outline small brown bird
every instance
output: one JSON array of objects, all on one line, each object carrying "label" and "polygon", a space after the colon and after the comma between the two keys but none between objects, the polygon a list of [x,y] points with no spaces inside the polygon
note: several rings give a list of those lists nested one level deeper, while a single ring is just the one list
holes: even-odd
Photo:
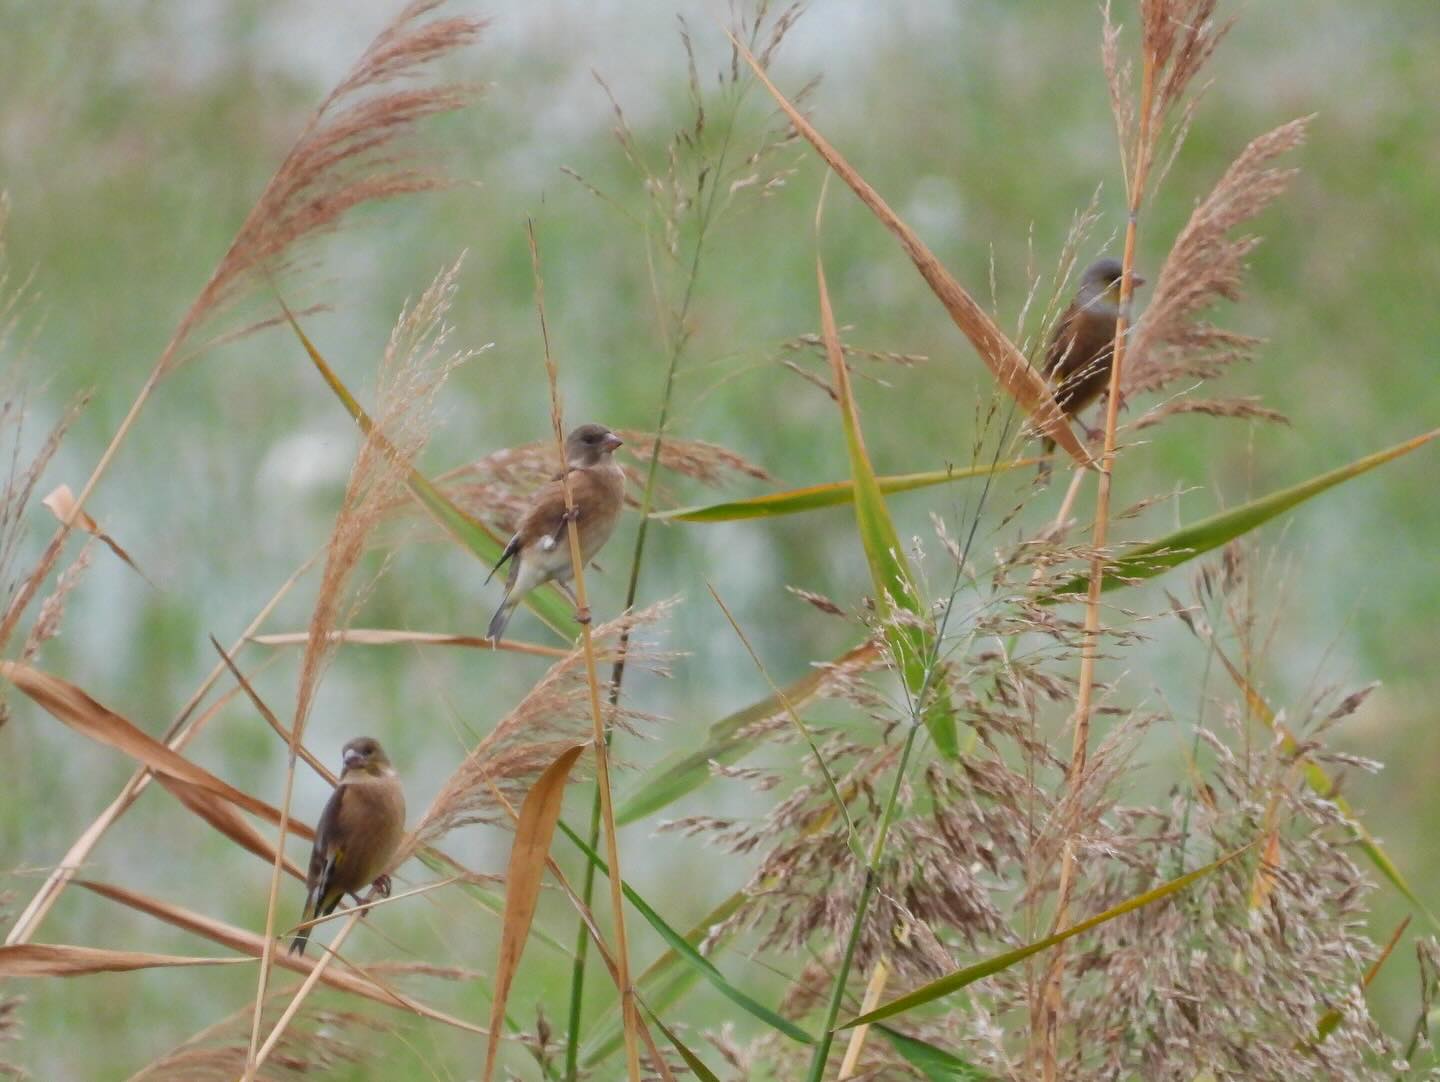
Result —
[{"label": "small brown bird", "polygon": [[[354,894],[373,883],[383,895],[389,895],[389,876],[384,874],[404,833],[406,811],[403,790],[396,774],[379,742],[367,736],[350,740],[343,749],[343,772],[318,822],[307,877],[307,895],[301,922],[331,914],[346,894]],[[295,934],[289,952],[303,954],[312,929],[305,927]]]},{"label": "small brown bird", "polygon": [[[1044,373],[1052,385],[1055,399],[1067,418],[1073,418],[1108,390],[1117,321],[1120,311],[1122,263],[1114,258],[1101,258],[1084,270],[1076,297],[1060,318],[1048,348]],[[1143,284],[1145,279],[1131,272],[1132,290]],[[1054,450],[1055,442],[1048,438],[1043,442],[1046,455]],[[1093,439],[1097,433],[1087,427],[1087,436]]]},{"label": "small brown bird", "polygon": [[572,431],[565,441],[566,470],[539,490],[487,580],[512,557],[505,595],[486,632],[491,640],[499,642],[515,608],[530,591],[549,581],[568,582],[574,572],[566,536],[568,524],[563,477],[569,476],[582,561],[588,564],[611,536],[624,504],[625,474],[611,453],[624,442],[611,430],[600,424],[585,424]]}]

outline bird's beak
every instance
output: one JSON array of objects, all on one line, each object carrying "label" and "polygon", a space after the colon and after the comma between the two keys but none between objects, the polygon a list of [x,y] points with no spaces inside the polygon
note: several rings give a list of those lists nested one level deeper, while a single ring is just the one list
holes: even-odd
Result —
[{"label": "bird's beak", "polygon": [[619,436],[612,432],[605,437],[603,445],[603,450],[608,451],[612,451],[622,446],[624,441]]},{"label": "bird's beak", "polygon": [[351,749],[345,752],[343,759],[343,765],[346,770],[362,765],[364,761],[364,755],[356,750]]}]

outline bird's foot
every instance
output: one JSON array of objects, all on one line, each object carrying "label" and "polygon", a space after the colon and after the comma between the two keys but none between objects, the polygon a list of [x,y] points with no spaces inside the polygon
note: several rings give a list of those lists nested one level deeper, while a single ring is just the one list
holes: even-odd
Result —
[{"label": "bird's foot", "polygon": [[581,608],[577,606],[575,617],[577,622],[583,626],[588,625],[592,622],[591,610],[587,607]]},{"label": "bird's foot", "polygon": [[391,894],[392,884],[391,878],[387,873],[378,877],[373,883],[373,890],[381,897],[389,898]]}]

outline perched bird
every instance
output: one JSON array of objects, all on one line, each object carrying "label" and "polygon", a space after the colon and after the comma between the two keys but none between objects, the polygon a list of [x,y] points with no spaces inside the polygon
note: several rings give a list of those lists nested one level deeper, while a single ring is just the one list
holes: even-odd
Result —
[{"label": "perched bird", "polygon": [[[406,811],[403,790],[396,774],[379,742],[367,736],[350,740],[343,749],[343,772],[318,821],[307,877],[307,895],[301,923],[331,914],[346,894],[354,894],[373,883],[383,895],[389,895],[389,876],[383,875],[404,833]],[[312,929],[305,927],[295,934],[289,951],[303,954]]]},{"label": "perched bird", "polygon": [[624,442],[611,430],[600,424],[585,424],[572,431],[565,441],[566,470],[539,490],[486,581],[508,561],[512,561],[502,602],[491,620],[487,635],[498,643],[516,606],[530,591],[549,581],[568,582],[574,573],[567,538],[568,521],[563,478],[569,478],[582,561],[588,565],[612,534],[624,504],[625,474],[611,453]]},{"label": "perched bird", "polygon": [[[1075,298],[1059,319],[1047,351],[1044,374],[1051,383],[1056,401],[1067,418],[1073,418],[1108,390],[1117,319],[1120,313],[1122,263],[1114,258],[1102,258],[1089,265],[1084,272]],[[1146,280],[1131,272],[1132,288],[1138,288]],[[1044,442],[1045,453],[1053,451],[1056,443],[1048,437]],[[1094,439],[1095,433],[1087,428],[1087,435]]]}]

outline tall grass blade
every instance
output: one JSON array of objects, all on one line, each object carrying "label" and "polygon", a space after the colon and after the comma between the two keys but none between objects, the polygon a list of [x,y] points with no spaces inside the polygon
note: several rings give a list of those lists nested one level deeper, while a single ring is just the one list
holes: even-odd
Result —
[{"label": "tall grass blade", "polygon": [[[672,1005],[700,979],[700,970],[688,965],[674,949],[668,949],[636,979],[637,994],[648,1009],[663,1010]],[[588,1068],[606,1059],[620,1048],[623,1038],[617,1003],[612,1006],[605,1022],[590,1038],[581,1052],[581,1059]],[[706,937],[713,927],[729,918],[739,907],[746,897],[743,891],[737,891],[705,915],[683,938],[694,949]]]},{"label": "tall grass blade", "polygon": [[[1158,540],[1131,548],[1118,554],[1106,567],[1103,588],[1110,589],[1153,577],[1226,544],[1329,489],[1411,452],[1440,436],[1440,429],[1435,429],[1288,488],[1277,491],[1232,509],[1209,517]],[[1085,592],[1089,576],[1077,576],[1059,587],[1047,600]]]},{"label": "tall grass blade", "polygon": [[[910,694],[918,697],[928,685],[927,675],[933,636],[925,627],[926,614],[918,592],[918,584],[906,558],[868,454],[828,292],[822,262],[817,253],[816,270],[822,332],[839,401],[853,481],[856,522],[874,584],[875,603],[899,671]],[[930,703],[916,703],[939,752],[949,760],[959,757],[959,744],[953,710],[942,695]],[[915,619],[898,622],[890,617],[892,605],[907,610]]]},{"label": "tall grass blade", "polygon": [[702,1082],[721,1082],[718,1078],[680,1038],[667,1026],[650,1006],[642,1002],[647,1014],[675,1048],[691,1071]]},{"label": "tall grass blade", "polygon": [[[661,937],[675,954],[728,999],[776,1031],[800,1043],[813,1044],[815,1039],[802,1029],[772,1010],[765,1007],[730,983],[718,969],[677,932],[627,883],[622,883],[623,895]],[[577,833],[561,821],[559,828],[604,875],[609,875],[608,867]]]},{"label": "tall grass blade", "polygon": [[[746,730],[758,722],[783,712],[785,699],[797,709],[820,692],[827,675],[825,668],[815,668],[811,672],[781,689],[781,695],[772,695],[711,724],[705,744],[694,752],[669,756],[650,771],[651,777],[625,799],[616,810],[617,825],[627,825],[647,817],[702,786],[712,778],[711,761],[729,765],[741,758],[760,742],[760,737],[744,735]],[[830,668],[859,667],[873,662],[879,656],[879,648],[874,643],[865,643],[850,650],[830,664]]]},{"label": "tall grass blade", "polygon": [[1253,842],[1204,866],[1149,891],[1143,893],[1055,934],[964,968],[927,984],[874,1010],[841,1023],[836,1029],[844,1029],[894,1016],[942,998],[979,980],[1012,967],[1025,959],[1119,917],[1181,891],[1254,847]]},{"label": "tall grass blade", "polygon": [[[723,522],[782,516],[843,505],[852,502],[854,497],[854,482],[849,480],[821,484],[739,500],[653,512],[650,518],[678,522],[701,523]],[[881,493],[887,495],[910,491],[1035,465],[1042,459],[1024,458],[992,465],[960,467],[902,475],[881,476],[874,478]]]},{"label": "tall grass blade", "polygon": [[[503,551],[504,541],[482,523],[465,513],[417,470],[411,468],[408,472],[408,485],[417,500],[440,526],[488,567],[493,567]],[[373,421],[319,352],[282,301],[288,322],[317,370],[366,436],[373,430]],[[571,605],[552,584],[530,592],[523,602],[548,626],[569,643],[580,635]]]},{"label": "tall grass blade", "polygon": [[494,974],[488,1044],[483,1078],[488,1082],[493,1076],[510,987],[517,971],[534,916],[551,843],[572,767],[584,750],[583,744],[563,751],[541,774],[522,803],[507,870],[505,911],[497,961]]},{"label": "tall grass blade", "polygon": [[955,1055],[919,1039],[909,1036],[882,1024],[875,1026],[885,1036],[900,1055],[930,1082],[993,1082],[993,1077]]}]

